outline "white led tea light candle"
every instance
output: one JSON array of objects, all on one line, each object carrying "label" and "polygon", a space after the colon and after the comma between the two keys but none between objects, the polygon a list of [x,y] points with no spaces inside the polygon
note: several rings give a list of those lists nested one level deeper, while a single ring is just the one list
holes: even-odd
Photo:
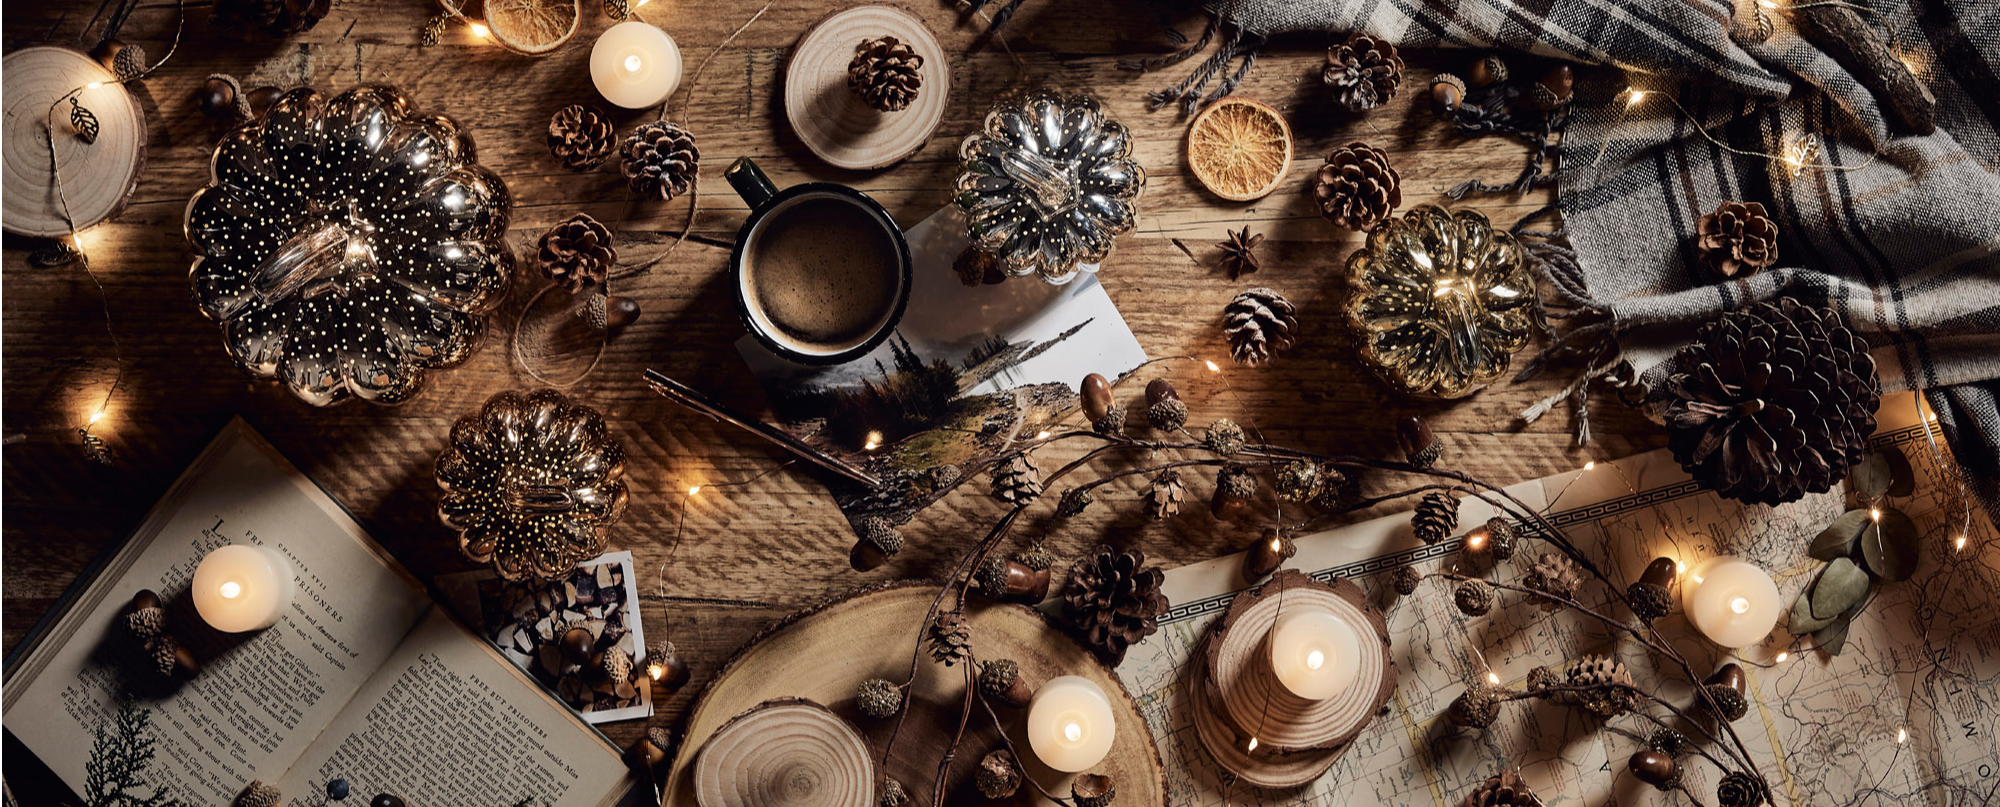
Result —
[{"label": "white led tea light candle", "polygon": [[1683,608],[1690,622],[1709,640],[1722,647],[1734,649],[1757,644],[1766,638],[1775,626],[1782,607],[1778,590],[1771,577],[1759,567],[1734,557],[1716,556],[1701,561],[1687,571],[1682,580]]},{"label": "white led tea light candle", "polygon": [[268,628],[275,623],[292,600],[294,589],[292,567],[286,558],[271,548],[245,545],[228,545],[210,552],[195,569],[190,594],[197,611],[207,624],[222,632],[235,633]]},{"label": "white led tea light candle", "polygon": [[1058,771],[1071,773],[1084,771],[1100,762],[1108,753],[1115,737],[1115,724],[1110,702],[1103,689],[1087,679],[1077,676],[1062,676],[1051,680],[1039,688],[1030,705],[1027,731],[1032,750],[1043,763]]},{"label": "white led tea light candle", "polygon": [[643,109],[658,105],[674,92],[680,82],[683,68],[680,50],[674,40],[659,28],[640,21],[628,21],[611,26],[595,41],[590,58],[590,71],[594,85],[607,101],[622,108]]},{"label": "white led tea light candle", "polygon": [[1279,616],[1268,638],[1272,667],[1280,682],[1295,695],[1308,700],[1324,700],[1345,693],[1359,673],[1360,642],[1353,628],[1328,611],[1321,609],[1301,610]]}]

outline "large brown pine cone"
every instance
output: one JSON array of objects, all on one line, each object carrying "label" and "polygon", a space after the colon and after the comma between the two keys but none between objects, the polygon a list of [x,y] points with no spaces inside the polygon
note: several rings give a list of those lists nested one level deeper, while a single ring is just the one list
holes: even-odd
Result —
[{"label": "large brown pine cone", "polygon": [[1403,76],[1404,64],[1391,43],[1357,32],[1345,42],[1329,49],[1326,64],[1322,72],[1322,80],[1337,91],[1341,103],[1351,111],[1362,112],[1387,102],[1395,96]]},{"label": "large brown pine cone", "polygon": [[1042,478],[1039,471],[1026,454],[1020,454],[994,467],[991,473],[992,495],[1003,503],[1018,505],[1031,502],[1043,492]]},{"label": "large brown pine cone", "polygon": [[1717,802],[1720,807],[1755,807],[1767,801],[1766,788],[1758,778],[1741,772],[1731,772],[1724,775],[1717,787]]},{"label": "large brown pine cone", "polygon": [[573,294],[593,285],[601,288],[618,258],[612,233],[607,227],[587,214],[579,213],[553,227],[542,235],[538,243],[539,264],[544,275]]},{"label": "large brown pine cone", "polygon": [[1524,783],[1516,771],[1507,769],[1489,778],[1467,794],[1463,807],[1541,807],[1542,802]]},{"label": "large brown pine cone", "polygon": [[1366,231],[1388,218],[1401,203],[1400,174],[1389,164],[1387,152],[1357,141],[1336,149],[1329,153],[1317,176],[1315,192],[1322,215],[1340,227],[1356,231]]},{"label": "large brown pine cone", "polygon": [[614,124],[603,111],[593,106],[574,104],[562,108],[553,115],[548,127],[547,144],[555,158],[571,171],[582,172],[597,168],[611,155],[617,146]]},{"label": "large brown pine cone", "polygon": [[924,57],[893,35],[860,43],[848,67],[847,86],[858,97],[877,110],[891,112],[903,110],[914,100],[920,88]]},{"label": "large brown pine cone", "polygon": [[1130,645],[1143,639],[1158,630],[1158,618],[1170,605],[1160,590],[1165,575],[1158,566],[1147,567],[1144,553],[1138,550],[1120,551],[1101,545],[1095,552],[1077,561],[1071,568],[1063,590],[1063,610],[1066,617],[1082,635],[1083,641],[1113,667],[1121,661]]},{"label": "large brown pine cone", "polygon": [[1449,493],[1433,490],[1421,497],[1411,519],[1413,534],[1426,544],[1435,544],[1450,536],[1458,525],[1458,502]]},{"label": "large brown pine cone", "polygon": [[1625,665],[1610,656],[1592,655],[1578,660],[1569,667],[1565,676],[1565,684],[1569,686],[1599,686],[1603,688],[1569,692],[1570,702],[1602,717],[1614,717],[1629,711],[1638,700],[1633,688],[1634,680]]},{"label": "large brown pine cone", "polygon": [[700,155],[692,134],[679,126],[662,120],[643,125],[625,140],[620,150],[622,158],[621,171],[630,190],[638,196],[666,201],[688,192],[697,181]]},{"label": "large brown pine cone", "polygon": [[1777,229],[1760,202],[1741,203],[1732,201],[1724,203],[1713,212],[1699,219],[1697,225],[1700,256],[1705,265],[1725,278],[1746,277],[1775,263],[1778,256]]},{"label": "large brown pine cone", "polygon": [[260,31],[273,37],[282,38],[311,29],[330,11],[331,0],[216,0],[210,20],[226,29],[241,33]]},{"label": "large brown pine cone", "polygon": [[1237,363],[1255,366],[1268,360],[1273,353],[1290,348],[1294,341],[1293,331],[1298,327],[1294,306],[1280,292],[1267,288],[1253,288],[1240,294],[1226,306],[1224,313],[1224,333],[1231,346],[1231,355]]},{"label": "large brown pine cone", "polygon": [[1664,415],[1673,455],[1690,474],[1722,496],[1751,503],[1778,504],[1830,489],[1866,452],[1865,438],[1874,430],[1880,388],[1867,343],[1842,325],[1836,313],[1785,298],[1728,313],[1701,328],[1692,344],[1680,349],[1674,357],[1676,373],[1662,386],[1668,400]]}]

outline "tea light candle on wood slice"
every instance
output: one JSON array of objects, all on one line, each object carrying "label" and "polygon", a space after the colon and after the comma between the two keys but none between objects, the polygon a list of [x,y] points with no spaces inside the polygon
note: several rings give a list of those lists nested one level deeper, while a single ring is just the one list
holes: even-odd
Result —
[{"label": "tea light candle on wood slice", "polygon": [[1108,753],[1115,737],[1115,726],[1109,698],[1098,685],[1081,676],[1062,676],[1049,681],[1038,690],[1030,705],[1027,729],[1031,746],[1036,756],[1053,770],[1070,773],[1085,771],[1100,762]]},{"label": "tea light candle on wood slice", "polygon": [[1316,701],[1334,697],[1343,693],[1351,686],[1358,672],[1360,648],[1359,641],[1352,627],[1323,609],[1299,609],[1279,617],[1269,635],[1270,656],[1274,672],[1285,688],[1304,699]]},{"label": "tea light candle on wood slice", "polygon": [[1770,576],[1759,567],[1734,557],[1718,556],[1702,561],[1688,571],[1682,585],[1683,607],[1688,619],[1709,640],[1722,647],[1734,649],[1759,643],[1771,633],[1782,609],[1778,590]]},{"label": "tea light candle on wood slice", "polygon": [[286,558],[271,548],[245,545],[228,545],[210,552],[196,568],[191,586],[191,597],[198,613],[207,624],[221,632],[236,633],[267,628],[274,624],[291,601],[294,593],[292,566]]},{"label": "tea light candle on wood slice", "polygon": [[659,28],[640,21],[628,21],[611,26],[595,41],[590,58],[590,70],[593,83],[606,100],[617,106],[630,109],[641,109],[658,105],[674,92],[680,82],[683,68],[680,50],[674,40]]}]

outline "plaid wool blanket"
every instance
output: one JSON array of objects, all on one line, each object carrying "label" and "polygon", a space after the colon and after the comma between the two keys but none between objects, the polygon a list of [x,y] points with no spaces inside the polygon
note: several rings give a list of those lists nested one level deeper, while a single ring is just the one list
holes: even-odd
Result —
[{"label": "plaid wool blanket", "polygon": [[[1876,0],[1868,6],[1814,3],[1852,16],[1936,102],[1929,121],[1907,121],[1908,75],[1898,93],[1883,91],[1887,71],[1827,42],[1791,0],[1219,0],[1209,6],[1222,45],[1156,100],[1194,105],[1230,92],[1266,36],[1294,31],[1365,32],[1405,48],[1452,47],[1512,51],[1600,67],[1577,67],[1575,100],[1553,161],[1562,223],[1575,260],[1550,272],[1557,305],[1582,312],[1557,344],[1584,359],[1587,370],[1572,389],[1580,406],[1590,377],[1615,369],[1657,381],[1671,371],[1670,356],[1700,324],[1751,301],[1790,296],[1835,308],[1872,346],[1885,391],[1919,389],[1927,398],[1983,504],[2000,518],[2000,201],[2000,2],[1988,0]],[[1759,202],[1779,228],[1777,267],[1744,279],[1723,280],[1697,260],[1696,221],[1725,201]]]}]

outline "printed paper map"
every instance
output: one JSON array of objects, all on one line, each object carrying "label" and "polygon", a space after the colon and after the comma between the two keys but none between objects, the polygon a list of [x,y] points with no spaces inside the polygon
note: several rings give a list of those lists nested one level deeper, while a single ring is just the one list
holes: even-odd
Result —
[{"label": "printed paper map", "polygon": [[[1446,582],[1431,579],[1412,597],[1397,598],[1385,572],[1411,563],[1428,572],[1457,558],[1458,540],[1426,547],[1411,536],[1406,513],[1300,538],[1298,555],[1289,565],[1322,580],[1345,575],[1375,596],[1388,618],[1401,685],[1385,712],[1324,777],[1300,789],[1272,792],[1237,783],[1203,751],[1186,709],[1189,660],[1205,632],[1241,587],[1239,555],[1168,571],[1165,588],[1174,605],[1157,634],[1132,649],[1118,672],[1141,706],[1167,767],[1169,805],[1433,805],[1457,807],[1468,790],[1503,766],[1517,766],[1547,805],[1670,804],[1686,800],[1635,781],[1624,766],[1654,725],[1633,715],[1612,720],[1604,732],[1576,710],[1532,700],[1516,702],[1485,732],[1456,729],[1442,715],[1467,682],[1491,672],[1517,690],[1536,665],[1562,669],[1572,657],[1613,652],[1630,667],[1640,684],[1684,706],[1693,699],[1683,674],[1584,615],[1548,611],[1505,591],[1485,618],[1465,618],[1454,609]],[[1921,422],[1913,395],[1886,398],[1873,444],[1901,448],[1918,475],[1916,492],[1887,502],[1913,516],[1924,533],[1922,567],[1910,581],[1884,584],[1853,628],[1844,654],[1831,659],[1779,626],[1763,645],[1738,651],[1752,683],[1750,714],[1733,724],[1773,787],[1777,807],[1982,804],[1993,799],[2000,783],[2000,545],[1982,510],[1974,506],[1964,550],[1954,548],[1965,515],[1941,436]],[[1657,555],[1693,562],[1715,554],[1736,554],[1774,573],[1786,609],[1823,564],[1804,555],[1811,538],[1846,506],[1842,489],[1778,507],[1740,505],[1699,489],[1664,450],[1513,486],[1509,493],[1546,513],[1622,587]],[[1677,605],[1660,629],[1702,675],[1730,659],[1688,626]],[[1693,792],[1712,805],[1717,770],[1692,759],[1682,766]],[[1493,579],[1515,581],[1544,545],[1525,540],[1520,554],[1493,571]],[[1609,616],[1629,618],[1600,583],[1586,581],[1580,599]],[[1494,512],[1476,499],[1462,504],[1460,531],[1482,523]]]}]

